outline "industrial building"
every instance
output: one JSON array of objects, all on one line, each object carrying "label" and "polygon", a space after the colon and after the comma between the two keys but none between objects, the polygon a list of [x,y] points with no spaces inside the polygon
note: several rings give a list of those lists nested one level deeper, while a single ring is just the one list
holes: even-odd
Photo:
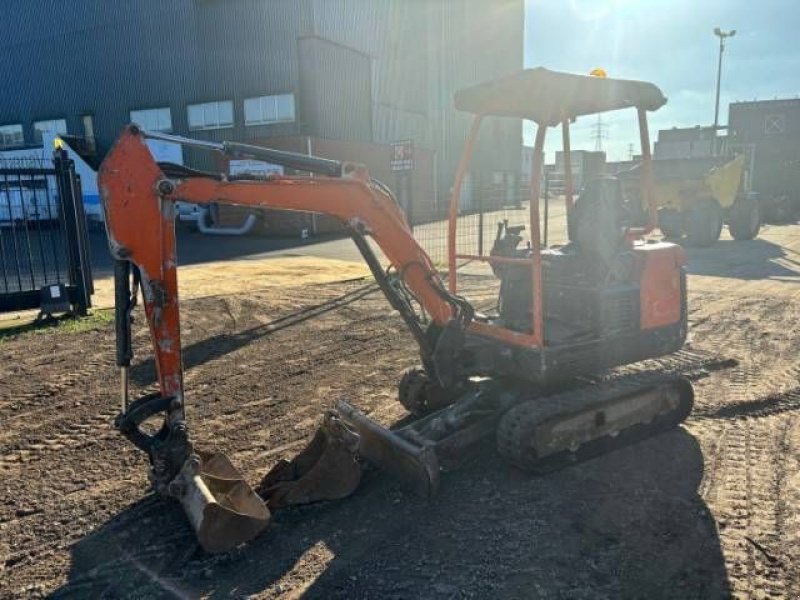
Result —
[{"label": "industrial building", "polygon": [[[518,70],[523,66],[524,0],[138,0],[134,2],[109,2],[105,0],[8,0],[0,10],[5,32],[0,44],[4,58],[0,70],[8,88],[0,101],[0,144],[3,150],[40,144],[44,130],[81,136],[102,155],[126,123],[134,121],[150,129],[210,140],[233,140],[320,151],[321,146],[337,158],[360,159],[395,184],[389,171],[387,144],[399,140],[412,140],[421,169],[412,178],[418,201],[434,204],[448,192],[471,118],[451,108],[454,90]],[[519,174],[521,139],[520,121],[509,120],[486,123],[472,172],[472,181],[502,181],[514,186]],[[204,166],[197,155],[185,150],[181,159],[190,166]]]},{"label": "industrial building", "polygon": [[764,205],[787,205],[787,210],[794,211],[800,208],[800,99],[794,98],[731,103],[729,111],[728,137],[731,146],[752,153],[752,189],[758,192]]},{"label": "industrial building", "polygon": [[[659,160],[668,159],[704,158],[714,155],[715,151],[721,151],[722,141],[715,133],[715,129],[710,126],[703,127],[696,126],[685,128],[673,128],[658,131],[657,139],[654,144],[654,157]],[[715,139],[718,144],[715,150]]]}]

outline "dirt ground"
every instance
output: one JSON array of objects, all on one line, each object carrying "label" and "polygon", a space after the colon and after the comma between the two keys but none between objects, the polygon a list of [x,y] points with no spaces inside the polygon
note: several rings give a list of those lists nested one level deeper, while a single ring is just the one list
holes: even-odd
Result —
[{"label": "dirt ground", "polygon": [[[112,324],[102,320],[85,330],[55,329],[0,340],[0,598],[52,597],[455,598],[800,598],[800,403],[797,356],[800,349],[800,226],[775,226],[754,242],[723,241],[711,249],[690,251],[690,347],[736,358],[740,364],[696,381],[696,406],[685,427],[547,477],[530,477],[504,464],[489,447],[459,471],[445,475],[440,494],[429,503],[415,498],[378,471],[367,474],[360,490],[348,500],[276,512],[266,533],[245,547],[224,555],[208,556],[199,549],[179,506],[149,494],[145,458],[113,430],[111,423],[118,407]],[[227,452],[253,483],[279,458],[292,456],[312,434],[325,407],[343,395],[385,425],[404,417],[394,389],[401,371],[417,358],[412,340],[367,280],[258,289],[247,295],[222,295],[190,299],[183,303],[186,379],[194,438]],[[140,390],[150,386],[154,371],[146,353],[147,337],[139,323],[136,342],[140,351],[132,379]]]}]

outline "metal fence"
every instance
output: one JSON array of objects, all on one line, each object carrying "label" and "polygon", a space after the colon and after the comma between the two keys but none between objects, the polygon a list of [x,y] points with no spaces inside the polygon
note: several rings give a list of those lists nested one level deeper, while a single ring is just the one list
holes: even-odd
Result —
[{"label": "metal fence", "polygon": [[79,178],[75,172],[74,164],[62,150],[56,150],[52,161],[21,159],[0,161],[0,312],[41,308],[43,298],[57,297],[64,293],[72,310],[78,314],[85,314],[90,302],[93,286],[89,256],[87,230]]},{"label": "metal fence", "polygon": [[[508,220],[511,225],[524,225],[529,229],[530,188],[526,185],[518,184],[511,188],[492,186],[474,187],[468,200],[462,198],[456,231],[456,245],[460,253],[475,254],[488,254],[494,240],[498,222]],[[444,266],[447,262],[448,225],[447,214],[449,202],[443,202],[436,212],[428,210],[425,219],[416,219],[413,223],[414,236],[437,265]]]}]

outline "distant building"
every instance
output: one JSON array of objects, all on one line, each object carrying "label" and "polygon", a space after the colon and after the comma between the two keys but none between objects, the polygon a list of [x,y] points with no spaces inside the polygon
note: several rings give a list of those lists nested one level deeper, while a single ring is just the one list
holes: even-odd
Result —
[{"label": "distant building", "polygon": [[671,129],[659,130],[657,139],[654,145],[654,159],[674,159],[711,157],[714,153],[714,144],[715,132],[713,127],[706,127],[696,126],[687,128],[679,128],[675,127]]},{"label": "distant building", "polygon": [[[0,99],[0,150],[40,144],[45,130],[82,136],[103,152],[128,122],[136,121],[146,128],[204,139],[268,142],[281,137],[285,145],[306,147],[301,141],[287,142],[288,138],[353,142],[357,151],[409,138],[420,151],[418,159],[431,162],[418,192],[428,204],[449,190],[471,117],[452,109],[455,90],[515,71],[523,67],[524,0],[138,0],[132,3],[103,0],[6,0],[0,9],[5,28],[0,44],[0,75],[7,88]],[[519,177],[521,128],[518,120],[491,120],[485,125],[472,170],[473,177],[491,181]],[[383,169],[384,153],[367,152],[361,159],[372,169]],[[208,166],[195,151],[185,151],[180,159],[193,166]],[[336,153],[336,144],[323,146]]]},{"label": "distant building", "polygon": [[[570,154],[570,168],[572,175],[572,188],[574,193],[578,193],[586,182],[606,172],[606,153],[602,151],[572,150]],[[544,173],[547,178],[547,185],[550,192],[557,194],[564,194],[566,178],[565,157],[564,151],[556,151],[554,164],[544,166]],[[523,167],[523,177],[530,174],[531,167],[529,163]],[[524,156],[528,157],[528,163],[532,162],[532,149],[528,152],[524,152]]]},{"label": "distant building", "polygon": [[800,204],[800,99],[783,99],[732,103],[729,108],[729,143],[734,148],[752,153],[752,189],[758,192],[764,202],[778,196],[787,196],[796,204]]}]

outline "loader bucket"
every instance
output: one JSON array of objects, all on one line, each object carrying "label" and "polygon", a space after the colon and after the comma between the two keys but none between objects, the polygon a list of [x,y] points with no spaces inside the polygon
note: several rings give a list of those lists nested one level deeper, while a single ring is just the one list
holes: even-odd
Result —
[{"label": "loader bucket", "polygon": [[268,508],[226,456],[219,452],[208,452],[196,451],[197,457],[188,460],[171,487],[180,501],[197,535],[198,540],[203,549],[210,553],[225,552],[257,536],[266,526],[271,516]]},{"label": "loader bucket", "polygon": [[259,495],[266,500],[270,509],[347,497],[357,488],[361,480],[362,468],[357,458],[359,439],[358,435],[344,425],[335,412],[328,412],[310,444],[290,461],[282,460],[263,478],[257,489]]}]

